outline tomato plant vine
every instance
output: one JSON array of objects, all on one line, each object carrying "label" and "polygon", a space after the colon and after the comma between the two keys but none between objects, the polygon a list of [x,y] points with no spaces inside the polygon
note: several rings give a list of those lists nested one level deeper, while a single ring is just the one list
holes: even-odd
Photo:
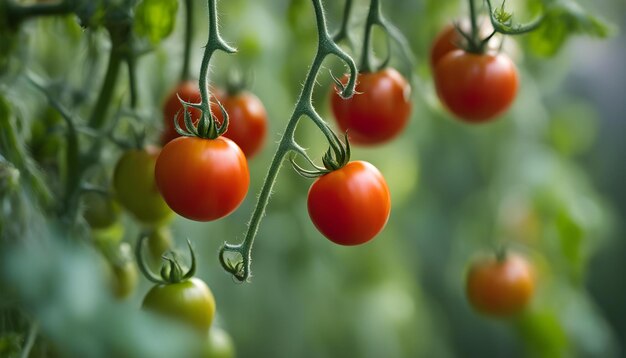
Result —
[{"label": "tomato plant vine", "polygon": [[[317,28],[318,42],[317,51],[300,93],[294,110],[284,131],[267,173],[245,235],[244,241],[239,244],[233,244],[225,243],[220,250],[219,259],[223,268],[230,273],[239,281],[244,282],[250,277],[251,271],[252,247],[279,171],[285,158],[291,153],[295,153],[304,157],[309,163],[314,164],[305,151],[295,140],[295,133],[299,120],[304,116],[310,118],[318,128],[322,131],[334,153],[345,153],[344,145],[330,127],[314,109],[312,99],[314,86],[324,60],[330,55],[335,55],[349,67],[350,73],[349,81],[345,86],[336,80],[343,98],[350,98],[354,92],[357,70],[356,66],[352,58],[337,45],[329,33],[321,0],[312,0],[314,8]],[[227,257],[233,254],[239,257]]]}]

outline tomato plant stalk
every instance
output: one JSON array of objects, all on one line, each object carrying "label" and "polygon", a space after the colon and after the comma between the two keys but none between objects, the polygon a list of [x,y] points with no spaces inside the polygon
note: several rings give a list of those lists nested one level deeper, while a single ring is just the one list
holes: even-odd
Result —
[{"label": "tomato plant stalk", "polygon": [[[296,142],[294,137],[298,122],[304,116],[309,117],[323,133],[336,153],[343,149],[337,148],[342,145],[330,127],[315,110],[312,103],[312,95],[317,76],[326,57],[333,54],[348,65],[350,72],[350,77],[347,85],[342,87],[342,96],[347,98],[353,96],[357,72],[356,66],[352,58],[337,45],[329,34],[321,0],[312,0],[315,12],[318,35],[318,48],[293,112],[288,123],[272,160],[245,235],[244,241],[236,245],[225,243],[220,250],[219,257],[220,262],[224,269],[233,275],[238,280],[244,283],[251,275],[251,255],[253,243],[266,208],[282,163],[288,154],[292,152],[302,155],[310,162],[312,162],[302,147]],[[234,263],[226,254],[239,255]]]}]

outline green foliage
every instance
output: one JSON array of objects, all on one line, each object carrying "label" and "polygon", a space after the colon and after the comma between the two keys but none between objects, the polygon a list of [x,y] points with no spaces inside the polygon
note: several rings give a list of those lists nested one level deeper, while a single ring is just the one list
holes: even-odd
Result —
[{"label": "green foliage", "polygon": [[135,18],[134,29],[139,36],[145,36],[153,44],[157,44],[163,39],[170,35],[174,28],[178,6],[178,0],[142,0],[137,6],[135,10]]},{"label": "green foliage", "polygon": [[605,38],[614,33],[614,27],[582,7],[573,0],[544,0],[544,11],[545,13],[542,25],[534,32],[529,35],[529,39],[530,49],[536,54],[540,56],[553,56],[559,51],[569,38],[578,35],[587,35],[600,38]]}]

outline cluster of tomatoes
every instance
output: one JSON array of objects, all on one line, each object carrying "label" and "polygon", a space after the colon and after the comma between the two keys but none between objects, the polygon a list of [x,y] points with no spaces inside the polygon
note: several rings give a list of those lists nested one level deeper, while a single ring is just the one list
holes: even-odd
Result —
[{"label": "cluster of tomatoes", "polygon": [[[484,39],[473,39],[481,42],[483,46],[470,46],[471,35],[461,33],[460,25],[449,25],[436,37],[431,48],[430,61],[437,93],[443,105],[459,119],[468,123],[482,123],[490,121],[502,114],[510,107],[516,96],[519,84],[518,73],[515,65],[507,55],[488,46],[493,32]],[[514,253],[500,252],[495,257],[479,258],[471,265],[466,278],[466,293],[469,301],[476,310],[485,314],[502,317],[510,317],[524,310],[531,300],[534,293],[535,279],[531,265],[523,256]],[[480,27],[479,32],[489,32],[485,25]]]},{"label": "cluster of tomatoes", "polygon": [[[201,93],[196,82],[185,81],[176,86],[167,97],[164,106],[164,130],[161,137],[163,148],[150,147],[126,151],[119,160],[114,171],[113,185],[118,202],[139,221],[152,228],[148,238],[148,246],[155,259],[171,247],[171,239],[166,227],[174,212],[191,220],[210,221],[222,218],[235,211],[247,195],[250,179],[247,161],[259,152],[265,140],[268,124],[266,111],[260,100],[250,92],[212,89],[211,114],[219,126],[224,122],[224,111],[229,115],[228,128],[224,135],[211,139],[179,134],[176,127],[186,128],[185,113],[196,127],[204,114],[198,109],[180,102],[201,103]],[[518,85],[517,69],[506,55],[494,53],[474,53],[461,48],[462,38],[455,28],[450,25],[436,38],[431,53],[431,62],[437,92],[444,106],[461,119],[473,123],[488,121],[503,113],[514,100]],[[382,174],[370,163],[363,161],[349,161],[316,178],[308,193],[308,212],[316,228],[332,242],[342,245],[358,245],[370,241],[384,228],[389,217],[391,205],[389,189]],[[411,112],[411,89],[406,79],[395,69],[388,67],[372,72],[358,73],[354,97],[344,100],[335,86],[330,92],[330,105],[339,128],[347,133],[351,143],[368,146],[383,144],[397,137],[407,125]],[[533,294],[534,281],[530,266],[520,255],[503,254],[494,259],[477,261],[470,269],[467,280],[467,292],[470,302],[481,312],[502,316],[514,315],[526,306]],[[215,310],[215,302],[210,290],[203,281],[183,274],[177,262],[170,260],[161,280],[146,295],[143,306],[148,309],[178,318],[203,332],[209,331]],[[129,261],[113,266],[119,294],[123,296],[137,279],[136,275],[121,274]]]}]

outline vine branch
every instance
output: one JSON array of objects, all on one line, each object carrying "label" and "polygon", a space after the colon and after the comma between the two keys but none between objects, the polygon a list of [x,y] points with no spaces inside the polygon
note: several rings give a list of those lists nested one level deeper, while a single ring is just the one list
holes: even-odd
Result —
[{"label": "vine branch", "polygon": [[[233,244],[225,243],[221,248],[219,254],[220,263],[225,270],[233,275],[235,279],[241,282],[247,281],[251,274],[251,261],[252,247],[271,195],[279,171],[286,156],[291,152],[305,156],[309,162],[312,162],[305,152],[296,142],[294,137],[298,122],[304,116],[308,117],[317,125],[327,138],[331,147],[336,151],[341,147],[340,142],[327,124],[314,109],[312,101],[312,95],[315,83],[323,62],[328,55],[335,55],[347,65],[350,71],[350,77],[347,85],[340,87],[341,97],[348,98],[353,95],[357,73],[356,65],[350,56],[337,46],[329,34],[321,0],[312,0],[316,18],[318,37],[318,48],[312,64],[309,70],[303,87],[299,95],[296,105],[277,148],[268,171],[245,235],[243,242],[239,244]],[[235,261],[227,256],[237,255]]]}]

